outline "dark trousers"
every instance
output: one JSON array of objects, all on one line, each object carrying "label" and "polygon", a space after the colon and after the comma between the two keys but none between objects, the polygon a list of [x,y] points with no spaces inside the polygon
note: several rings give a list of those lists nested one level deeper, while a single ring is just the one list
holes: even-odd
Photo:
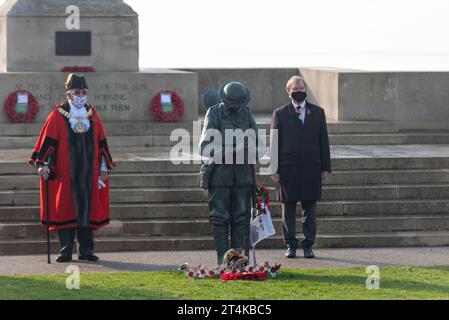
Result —
[{"label": "dark trousers", "polygon": [[[316,237],[316,201],[301,201],[302,213],[302,226],[304,238],[301,242],[301,248],[311,248],[315,241]],[[298,240],[296,238],[296,208],[297,204],[296,200],[291,202],[284,202],[282,206],[283,234],[284,240],[286,244],[290,247],[297,248],[298,244]]]},{"label": "dark trousers", "polygon": [[61,248],[60,255],[65,256],[72,256],[74,240],[75,240],[75,234],[76,234],[79,245],[78,255],[87,257],[94,254],[94,242],[93,233],[92,229],[88,228],[68,228],[58,230],[58,234]]}]

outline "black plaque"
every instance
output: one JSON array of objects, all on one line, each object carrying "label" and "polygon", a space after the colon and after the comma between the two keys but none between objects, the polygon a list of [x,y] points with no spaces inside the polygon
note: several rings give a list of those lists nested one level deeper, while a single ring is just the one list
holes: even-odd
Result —
[{"label": "black plaque", "polygon": [[62,31],[55,32],[56,56],[91,56],[91,31],[74,31],[72,32]]}]

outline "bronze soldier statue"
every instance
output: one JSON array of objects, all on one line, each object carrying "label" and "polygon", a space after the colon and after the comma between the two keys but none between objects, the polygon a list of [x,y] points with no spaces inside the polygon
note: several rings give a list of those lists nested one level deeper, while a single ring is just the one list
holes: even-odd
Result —
[{"label": "bronze soldier statue", "polygon": [[[225,135],[240,129],[245,133],[249,129],[257,135],[257,125],[248,107],[251,98],[249,90],[242,82],[230,82],[223,85],[219,90],[220,103],[209,108],[206,114],[203,130],[199,145],[199,153],[210,160],[202,168],[202,187],[208,190],[209,220],[212,225],[214,241],[217,253],[218,266],[222,263],[224,255],[229,248],[228,242],[229,230],[231,235],[231,249],[248,247],[244,242],[249,241],[248,236],[252,194],[255,189],[255,182],[254,167],[250,160],[251,151],[256,154],[258,141],[256,136],[252,141],[250,138],[241,140],[235,138],[230,144]],[[211,139],[209,134],[214,129],[220,132],[221,140]],[[206,152],[214,142],[216,147],[213,152]],[[239,155],[240,151],[244,152],[243,161],[239,161]]]}]

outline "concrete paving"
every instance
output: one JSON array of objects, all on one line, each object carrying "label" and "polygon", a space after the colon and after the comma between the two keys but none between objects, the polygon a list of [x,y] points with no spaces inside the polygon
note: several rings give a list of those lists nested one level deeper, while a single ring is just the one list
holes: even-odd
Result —
[{"label": "concrete paving", "polygon": [[[52,255],[52,264],[48,265],[46,255],[8,256],[0,256],[0,275],[25,274],[63,274],[69,265],[75,265],[79,267],[81,273],[126,272],[159,271],[175,271],[181,265],[187,261],[191,267],[203,264],[209,267],[215,266],[215,251],[207,250],[200,251],[162,251],[132,252],[98,253],[101,260],[97,262],[90,262],[78,261],[74,255],[75,260],[69,263],[55,263],[56,256]],[[428,266],[449,265],[449,247],[411,247],[407,248],[376,248],[322,249],[315,249],[316,259],[305,259],[301,255],[294,259],[285,259],[283,250],[257,250],[257,260],[260,265],[269,260],[270,264],[281,263],[283,268],[340,268],[365,267],[369,265],[386,266],[406,265],[411,266]]]}]

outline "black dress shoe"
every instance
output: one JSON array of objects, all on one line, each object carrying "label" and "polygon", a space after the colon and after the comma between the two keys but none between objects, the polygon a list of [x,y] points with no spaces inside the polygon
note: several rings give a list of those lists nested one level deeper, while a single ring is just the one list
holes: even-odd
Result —
[{"label": "black dress shoe", "polygon": [[71,256],[67,256],[59,255],[56,260],[56,262],[61,263],[72,261],[72,257]]},{"label": "black dress shoe", "polygon": [[296,248],[292,247],[289,247],[286,253],[285,254],[286,257],[289,258],[295,258],[296,256]]},{"label": "black dress shoe", "polygon": [[91,255],[87,256],[78,256],[79,261],[80,260],[84,260],[93,261],[95,262],[99,260],[99,257],[95,255]]},{"label": "black dress shoe", "polygon": [[315,255],[312,249],[310,248],[305,248],[303,249],[304,253],[304,257],[307,258],[312,259],[310,258],[315,258]]}]

